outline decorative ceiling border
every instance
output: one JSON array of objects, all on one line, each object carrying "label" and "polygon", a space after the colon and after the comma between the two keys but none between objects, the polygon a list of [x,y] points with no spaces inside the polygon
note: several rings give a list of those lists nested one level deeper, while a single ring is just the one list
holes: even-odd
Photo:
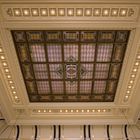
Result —
[{"label": "decorative ceiling border", "polygon": [[52,114],[57,113],[58,115],[61,114],[75,114],[73,115],[80,114],[84,114],[82,115],[86,114],[90,114],[99,113],[97,114],[102,113],[103,114],[104,113],[108,113],[112,111],[111,109],[33,109],[32,111],[31,109],[31,114],[45,114],[43,115],[48,114]]},{"label": "decorative ceiling border", "polygon": [[23,118],[28,115],[30,114],[30,117],[41,117],[46,116],[46,117],[50,115],[53,116],[59,115],[57,116],[65,115],[67,116],[72,115],[73,117],[78,115],[82,116],[87,115],[89,115],[89,117],[93,115],[93,117],[99,116],[100,117],[104,116],[105,115],[110,117],[113,116],[121,116],[125,115],[122,113],[128,114],[129,112],[129,108],[127,107],[119,108],[115,108],[106,107],[102,108],[79,108],[81,109],[77,108],[60,108],[56,109],[52,108],[42,108],[34,109],[36,108],[31,109],[15,108],[15,112],[16,116],[21,116],[19,117]]},{"label": "decorative ceiling border", "polygon": [[[12,5],[8,4],[2,6],[2,9],[4,17],[8,20],[42,20],[40,19],[47,20],[58,20],[56,19],[66,20],[64,19],[71,20],[95,20],[99,19],[100,20],[136,20],[136,19],[138,15],[139,7],[137,6],[131,5],[133,6],[127,5],[105,5],[99,4],[101,5],[89,4],[83,4],[85,5],[79,4],[57,4],[37,5],[33,4],[23,5],[18,4]],[[71,19],[71,18],[75,18],[76,19]]]},{"label": "decorative ceiling border", "polygon": [[2,70],[3,72],[8,86],[6,87],[9,87],[10,93],[9,91],[9,96],[12,98],[9,98],[13,100],[11,101],[16,104],[19,104],[20,102],[20,100],[17,94],[16,87],[15,88],[15,83],[13,81],[11,73],[9,68],[8,63],[6,59],[6,57],[4,53],[4,51],[0,43],[0,58]]},{"label": "decorative ceiling border", "polygon": [[64,16],[77,16],[75,17],[82,16],[91,16],[95,17],[98,16],[109,17],[107,16],[116,17],[129,17],[134,15],[134,9],[132,8],[112,8],[106,7],[108,8],[8,8],[7,10],[7,14],[10,16],[14,16],[19,17],[24,16],[22,17],[31,16],[35,16],[33,17],[40,16],[59,16],[57,17]]},{"label": "decorative ceiling border", "polygon": [[140,47],[139,50],[137,52],[134,63],[132,69],[130,73],[130,76],[128,77],[130,77],[128,82],[126,91],[125,95],[123,99],[123,103],[124,101],[125,103],[129,101],[131,96],[132,96],[132,90],[136,82],[136,78],[138,74],[139,67],[140,63]]}]

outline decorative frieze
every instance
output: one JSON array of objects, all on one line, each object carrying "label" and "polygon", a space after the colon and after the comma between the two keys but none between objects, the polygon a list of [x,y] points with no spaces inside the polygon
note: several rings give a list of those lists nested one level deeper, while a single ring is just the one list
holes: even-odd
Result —
[{"label": "decorative frieze", "polygon": [[32,4],[27,5],[25,4],[21,4],[23,5],[17,4],[12,4],[14,5],[6,4],[2,5],[2,12],[4,19],[9,20],[55,20],[87,20],[111,20],[118,21],[123,20],[121,21],[128,20],[136,20],[139,14],[139,7],[136,5],[128,5],[123,4],[119,5],[119,4],[116,5],[112,4],[114,5],[92,4],[83,4],[85,5],[78,3],[80,4],[43,4],[45,5],[39,4],[40,5]]},{"label": "decorative frieze", "polygon": [[55,113],[59,115],[60,114],[84,114],[82,115],[89,114],[106,114],[107,112],[107,114],[111,112],[113,110],[109,109],[33,109],[32,112],[32,114],[45,114],[43,115],[48,114],[54,114]]},{"label": "decorative frieze", "polygon": [[82,17],[80,16],[87,17],[91,16],[94,17],[129,17],[134,15],[134,9],[132,8],[108,8],[110,7],[104,8],[97,8],[99,7],[91,8],[93,7],[87,8],[53,8],[55,7],[49,8],[20,8],[14,7],[16,8],[8,8],[6,12],[7,12],[7,15],[15,17],[24,17],[28,16],[33,17],[45,16],[48,17],[55,16],[59,17],[63,16],[68,17]]},{"label": "decorative frieze", "polygon": [[4,73],[5,78],[9,89],[10,90],[9,95],[11,98],[13,103],[18,104],[20,103],[20,100],[17,94],[17,93],[14,81],[13,81],[11,73],[9,68],[8,63],[6,59],[6,57],[4,53],[4,51],[0,43],[0,58],[1,64],[3,69],[2,69]]},{"label": "decorative frieze", "polygon": [[132,90],[134,86],[138,73],[140,62],[140,47],[136,55],[134,65],[133,63],[133,67],[130,73],[130,77],[128,83],[126,91],[126,93],[123,100],[124,102],[128,102],[129,101],[131,96],[132,96]]}]

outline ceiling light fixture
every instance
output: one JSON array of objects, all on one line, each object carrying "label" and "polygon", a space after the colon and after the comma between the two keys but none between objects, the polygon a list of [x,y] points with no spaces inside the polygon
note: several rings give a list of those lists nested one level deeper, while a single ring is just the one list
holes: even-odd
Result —
[{"label": "ceiling light fixture", "polygon": [[139,56],[138,54],[137,59],[140,59],[140,55]]},{"label": "ceiling light fixture", "polygon": [[126,10],[122,10],[121,14],[124,15],[126,14]]},{"label": "ceiling light fixture", "polygon": [[11,84],[14,82],[11,80],[8,82]]},{"label": "ceiling light fixture", "polygon": [[16,87],[12,86],[10,87],[13,89]]},{"label": "ceiling light fixture", "polygon": [[77,15],[82,15],[82,10],[78,9],[80,10],[77,10]]},{"label": "ceiling light fixture", "polygon": [[3,52],[2,48],[0,48],[0,53]]},{"label": "ceiling light fixture", "polygon": [[1,58],[3,60],[6,58],[2,55]]},{"label": "ceiling light fixture", "polygon": [[108,15],[108,10],[105,10],[104,13],[104,15]]},{"label": "ceiling light fixture", "polygon": [[13,94],[16,94],[16,91],[13,91]]},{"label": "ceiling light fixture", "polygon": [[138,66],[139,64],[139,62],[136,62],[135,65]]},{"label": "ceiling light fixture", "polygon": [[53,8],[50,12],[51,15],[55,15],[55,10]]},{"label": "ceiling light fixture", "polygon": [[3,62],[3,66],[7,66],[7,63],[5,62]]},{"label": "ceiling light fixture", "polygon": [[19,97],[15,96],[15,100],[16,99]]},{"label": "ceiling light fixture", "polygon": [[86,10],[86,15],[90,15],[91,13],[91,11],[90,10]]},{"label": "ceiling light fixture", "polygon": [[99,14],[99,10],[96,10],[95,13],[97,16]]},{"label": "ceiling light fixture", "polygon": [[135,72],[138,70],[135,68],[132,70]]},{"label": "ceiling light fixture", "polygon": [[73,13],[72,9],[71,11],[70,9],[68,12],[68,15],[72,15]]},{"label": "ceiling light fixture", "polygon": [[9,72],[9,69],[5,69],[5,72]]},{"label": "ceiling light fixture", "polygon": [[24,15],[29,15],[29,11],[28,10],[24,10]]},{"label": "ceiling light fixture", "polygon": [[46,15],[47,13],[48,12],[44,9],[42,9],[41,12],[42,15]]},{"label": "ceiling light fixture", "polygon": [[59,13],[60,15],[64,15],[64,10],[60,10]]},{"label": "ceiling light fixture", "polygon": [[73,112],[73,110],[70,111]]},{"label": "ceiling light fixture", "polygon": [[132,74],[131,77],[134,78],[135,76],[135,74]]},{"label": "ceiling light fixture", "polygon": [[20,15],[20,11],[19,10],[15,10],[15,15]]},{"label": "ceiling light fixture", "polygon": [[127,87],[130,89],[133,87],[130,85]]},{"label": "ceiling light fixture", "polygon": [[34,10],[33,13],[35,16],[37,14],[37,10]]},{"label": "ceiling light fixture", "polygon": [[129,96],[127,95],[125,96],[126,100]]},{"label": "ceiling light fixture", "polygon": [[130,92],[130,90],[127,90],[128,95]]},{"label": "ceiling light fixture", "polygon": [[10,79],[11,77],[11,75],[7,75],[7,78]]},{"label": "ceiling light fixture", "polygon": [[132,80],[130,80],[131,85],[134,81]]},{"label": "ceiling light fixture", "polygon": [[116,15],[117,13],[116,9],[115,11],[114,9],[113,14]]}]

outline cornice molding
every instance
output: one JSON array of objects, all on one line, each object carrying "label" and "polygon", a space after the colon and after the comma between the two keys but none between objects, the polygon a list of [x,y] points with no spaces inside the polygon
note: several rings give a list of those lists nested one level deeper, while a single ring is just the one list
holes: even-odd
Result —
[{"label": "cornice molding", "polygon": [[112,0],[114,1],[110,0],[93,0],[95,1],[91,0],[86,0],[87,1],[85,2],[85,0],[67,0],[68,1],[64,0],[39,0],[41,1],[35,0],[26,0],[22,1],[16,0],[0,0],[0,3],[3,3],[1,4],[6,3],[12,3],[10,4],[15,3],[99,3],[99,4],[104,3],[114,3],[114,4],[118,3],[135,4],[133,3],[137,4],[140,3],[140,1],[138,0],[132,0],[134,1],[130,0]]}]

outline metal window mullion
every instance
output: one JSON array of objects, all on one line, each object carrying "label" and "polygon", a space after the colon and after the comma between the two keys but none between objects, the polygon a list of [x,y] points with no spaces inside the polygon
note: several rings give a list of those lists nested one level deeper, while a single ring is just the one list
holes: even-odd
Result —
[{"label": "metal window mullion", "polygon": [[80,65],[81,57],[81,45],[80,40],[81,42],[81,36],[80,38],[81,34],[81,31],[79,31],[79,36],[78,49],[78,72],[77,70],[78,74],[78,81],[77,85],[78,83],[77,91],[77,95],[81,94],[80,93],[80,71],[81,63]]},{"label": "metal window mullion", "polygon": [[65,95],[66,93],[66,85],[65,80],[66,74],[65,65],[64,52],[64,46],[63,35],[63,31],[61,31],[61,35],[62,39],[61,48],[62,62],[63,70],[63,87],[64,85],[63,89]]},{"label": "metal window mullion", "polygon": [[[24,31],[25,35],[26,33],[25,37],[27,45],[27,48],[29,52],[30,62],[32,68],[34,80],[37,92],[37,94],[39,94],[36,80],[35,75],[34,69],[33,68],[33,64],[30,51],[30,47],[28,46],[30,46],[29,42],[27,38],[27,33],[26,32],[28,31]],[[37,42],[32,42],[35,43]],[[26,79],[26,81],[27,81],[27,80]]]},{"label": "metal window mullion", "polygon": [[113,31],[115,32],[114,41],[110,43],[113,44],[111,58],[109,64],[110,64],[109,67],[108,73],[108,77],[106,81],[106,85],[104,97],[104,101],[105,101],[105,97],[107,94],[108,81],[110,80],[109,75],[110,77],[111,68],[112,60],[114,52],[115,46],[115,42],[117,31]]},{"label": "metal window mullion", "polygon": [[97,33],[96,37],[97,37],[96,39],[95,48],[94,61],[93,66],[93,70],[92,79],[93,77],[92,83],[91,96],[94,92],[94,88],[95,76],[95,72],[97,60],[96,61],[97,57],[98,49],[98,32],[95,33]]},{"label": "metal window mullion", "polygon": [[45,36],[45,31],[43,31],[44,39],[45,40],[44,45],[45,54],[46,60],[47,69],[48,75],[48,79],[50,90],[51,95],[53,93],[52,89],[51,80],[50,72],[49,65],[48,61],[49,63],[48,59],[48,55],[47,46],[47,42]]}]

